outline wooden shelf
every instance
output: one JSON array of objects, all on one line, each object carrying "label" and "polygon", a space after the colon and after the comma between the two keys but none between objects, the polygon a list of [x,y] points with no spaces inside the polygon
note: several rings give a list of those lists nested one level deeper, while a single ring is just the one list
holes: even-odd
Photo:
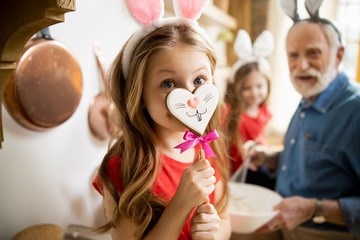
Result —
[{"label": "wooden shelf", "polygon": [[[237,24],[236,19],[231,16],[220,9],[211,3],[209,3],[206,7],[199,20],[199,23],[202,24],[206,25],[211,24],[216,24],[222,26],[231,30],[236,30],[237,26]],[[175,16],[173,6],[172,0],[165,0],[164,3],[165,12],[165,16]]]},{"label": "wooden shelf", "polygon": [[219,24],[231,30],[236,30],[237,26],[237,22],[236,19],[231,16],[214,5],[212,4],[208,4],[208,5],[205,9],[204,13],[202,15],[199,20],[201,22],[203,21],[215,23]]}]

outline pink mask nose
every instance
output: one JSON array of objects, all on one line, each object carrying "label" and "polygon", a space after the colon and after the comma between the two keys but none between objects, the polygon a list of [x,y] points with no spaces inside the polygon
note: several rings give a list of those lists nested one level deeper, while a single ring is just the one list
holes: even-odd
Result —
[{"label": "pink mask nose", "polygon": [[193,99],[189,99],[187,103],[190,107],[196,109],[197,107],[200,103],[200,101],[198,97],[194,97]]}]

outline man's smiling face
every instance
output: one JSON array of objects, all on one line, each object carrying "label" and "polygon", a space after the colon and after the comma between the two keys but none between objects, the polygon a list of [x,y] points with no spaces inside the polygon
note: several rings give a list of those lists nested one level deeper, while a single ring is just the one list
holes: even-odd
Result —
[{"label": "man's smiling face", "polygon": [[327,87],[335,77],[337,72],[336,63],[336,54],[331,54],[329,42],[323,28],[319,24],[313,23],[301,23],[294,26],[290,31],[287,37],[286,46],[289,68],[291,76],[291,80],[295,88],[300,94],[306,98],[314,97],[327,88]]}]

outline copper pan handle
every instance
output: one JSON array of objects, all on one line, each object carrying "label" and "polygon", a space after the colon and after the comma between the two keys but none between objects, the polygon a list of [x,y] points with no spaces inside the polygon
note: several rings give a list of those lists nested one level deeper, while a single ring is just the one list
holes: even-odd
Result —
[{"label": "copper pan handle", "polygon": [[98,65],[100,69],[104,86],[106,86],[106,70],[105,65],[104,54],[102,49],[99,43],[98,42],[94,42],[93,45],[94,54],[95,54]]}]

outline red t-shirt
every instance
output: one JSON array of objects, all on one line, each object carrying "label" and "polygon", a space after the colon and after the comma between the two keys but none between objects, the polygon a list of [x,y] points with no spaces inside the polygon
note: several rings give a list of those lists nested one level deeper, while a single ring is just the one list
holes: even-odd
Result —
[{"label": "red t-shirt", "polygon": [[[244,143],[249,140],[253,140],[258,139],[259,144],[263,145],[265,138],[264,131],[265,133],[265,128],[270,119],[271,119],[272,115],[266,106],[259,106],[259,112],[258,116],[254,118],[250,116],[249,117],[246,113],[242,113],[240,117],[240,125],[238,130],[241,137]],[[240,152],[234,144],[230,148],[230,155],[232,159],[231,163],[232,165],[232,172],[234,173],[241,165],[243,161]],[[230,107],[231,106],[227,105],[227,110],[225,118],[227,119],[228,115],[230,112]]]},{"label": "red t-shirt", "polygon": [[[193,163],[183,163],[171,158],[164,154],[162,154],[162,167],[159,174],[157,182],[155,183],[155,187],[154,192],[159,198],[168,202],[174,195],[176,191],[182,175],[183,171]],[[117,157],[111,158],[107,164],[107,169],[109,173],[110,177],[116,188],[119,192],[123,192],[123,187],[121,177],[120,165],[121,160],[119,156]],[[193,215],[193,211],[187,221],[179,237],[179,240],[186,240],[191,239],[190,228],[190,222]],[[100,178],[98,174],[93,181],[93,185],[98,192],[102,195],[102,190],[103,186]],[[209,195],[210,203],[214,204],[214,192]],[[218,174],[215,169],[216,182],[220,180],[220,176]]]},{"label": "red t-shirt", "polygon": [[260,106],[258,116],[254,118],[249,116],[245,113],[241,114],[241,124],[239,130],[241,136],[244,142],[257,139],[259,142],[259,144],[263,145],[265,140],[265,136],[264,134],[266,125],[268,123],[272,116],[267,107],[265,106]]}]

